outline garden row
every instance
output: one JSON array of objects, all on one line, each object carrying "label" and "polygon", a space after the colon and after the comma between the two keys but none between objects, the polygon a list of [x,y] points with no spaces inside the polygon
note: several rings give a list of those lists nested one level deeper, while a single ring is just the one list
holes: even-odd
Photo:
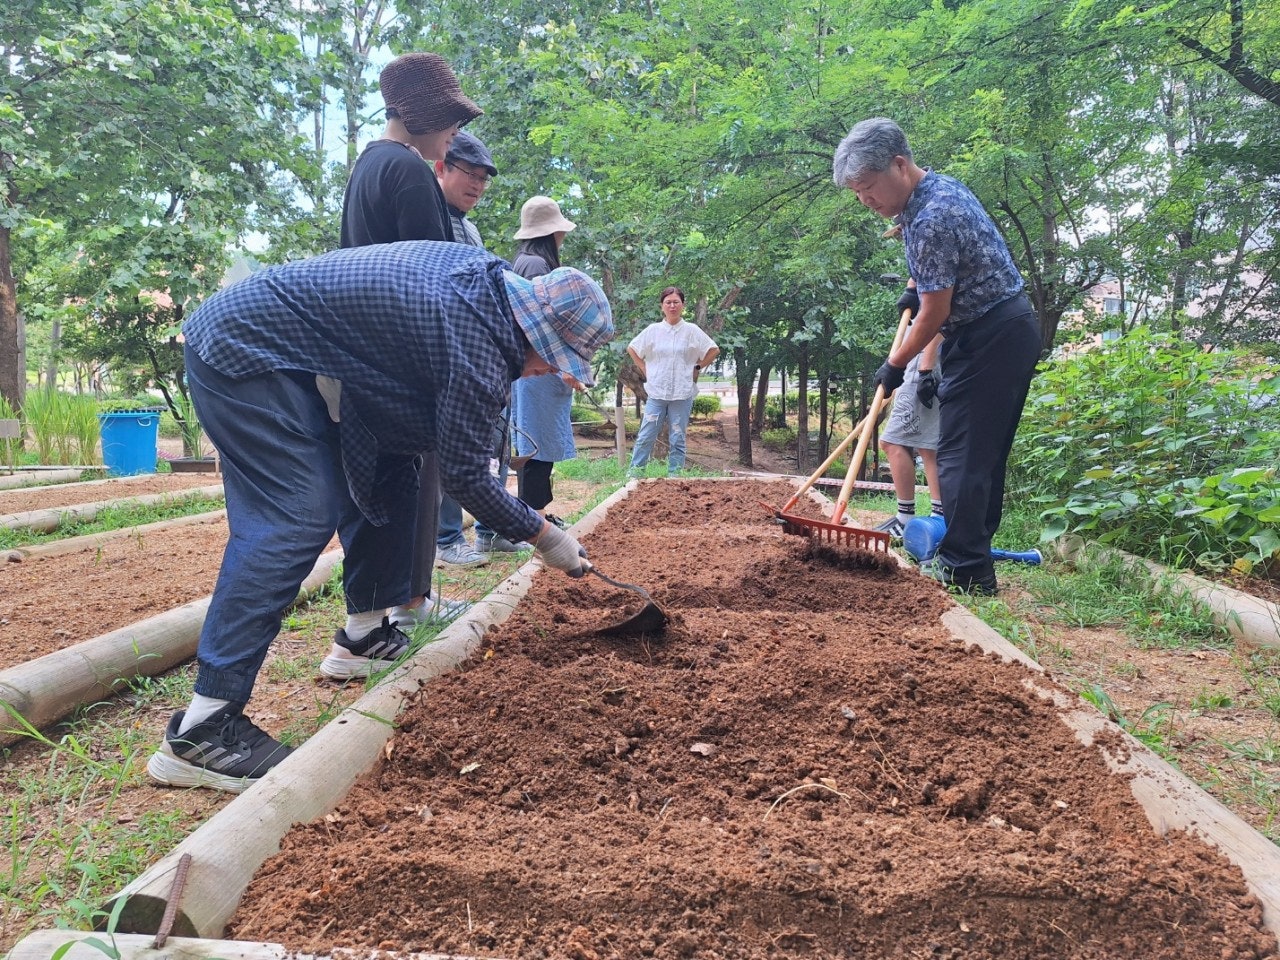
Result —
[{"label": "garden row", "polygon": [[[645,484],[581,524],[594,561],[612,576],[644,584],[673,619],[665,638],[606,638],[597,633],[632,602],[607,584],[529,572],[351,709],[132,884],[109,919],[121,956],[151,942],[166,904],[174,907],[172,933],[219,937],[227,924],[238,941],[204,946],[205,955],[265,956],[258,941],[282,942],[288,951],[327,955],[336,947],[492,956],[616,956],[935,955],[1189,958],[1274,956],[1280,905],[1280,852],[1073,696],[911,570],[785,536],[749,505],[782,500],[785,488],[752,483],[677,481]],[[15,951],[47,949],[73,935],[49,931]],[[283,833],[280,854],[261,862]]]}]

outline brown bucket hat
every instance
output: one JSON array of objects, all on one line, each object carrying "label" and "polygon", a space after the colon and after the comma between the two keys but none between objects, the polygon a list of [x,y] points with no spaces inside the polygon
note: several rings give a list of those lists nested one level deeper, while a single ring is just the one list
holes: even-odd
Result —
[{"label": "brown bucket hat", "polygon": [[430,53],[409,53],[396,58],[381,71],[379,83],[389,117],[399,117],[410,134],[417,135],[448,129],[456,124],[460,126],[484,113],[472,100],[463,94],[458,80],[447,61],[439,55]]}]

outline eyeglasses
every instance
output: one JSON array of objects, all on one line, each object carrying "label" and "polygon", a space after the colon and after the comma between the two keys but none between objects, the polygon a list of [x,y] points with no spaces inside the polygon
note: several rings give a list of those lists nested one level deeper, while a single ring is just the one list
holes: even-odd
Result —
[{"label": "eyeglasses", "polygon": [[486,186],[491,182],[493,178],[486,174],[478,174],[465,169],[452,162],[446,161],[446,166],[456,170],[477,183]]}]

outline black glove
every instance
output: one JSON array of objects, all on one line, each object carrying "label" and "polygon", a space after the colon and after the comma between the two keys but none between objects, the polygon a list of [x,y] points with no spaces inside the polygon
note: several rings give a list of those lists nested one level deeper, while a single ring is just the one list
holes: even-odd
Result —
[{"label": "black glove", "polygon": [[921,303],[917,289],[913,287],[907,287],[897,301],[897,306],[900,312],[906,309],[910,310],[912,319],[919,312]]},{"label": "black glove", "polygon": [[925,370],[920,372],[916,390],[918,399],[928,408],[932,410],[934,398],[937,396],[939,381],[933,370]]},{"label": "black glove", "polygon": [[876,372],[873,378],[873,387],[882,385],[886,396],[896,390],[903,382],[905,374],[905,367],[897,367],[886,361]]}]

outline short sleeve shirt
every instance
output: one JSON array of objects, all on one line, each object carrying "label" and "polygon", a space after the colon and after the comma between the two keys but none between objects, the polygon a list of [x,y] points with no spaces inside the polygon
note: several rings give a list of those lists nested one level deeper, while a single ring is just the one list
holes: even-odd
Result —
[{"label": "short sleeve shirt", "polygon": [[629,346],[644,360],[646,368],[646,391],[649,396],[661,400],[681,400],[696,396],[697,387],[693,380],[693,367],[716,343],[697,326],[682,320],[673,325],[663,320],[651,324],[632,340]]},{"label": "short sleeve shirt", "polygon": [[1021,293],[1024,283],[1000,232],[975,195],[956,179],[928,171],[911,194],[902,216],[907,265],[919,291],[928,293],[952,288],[951,314],[941,328],[944,335],[980,317],[999,304]]}]

